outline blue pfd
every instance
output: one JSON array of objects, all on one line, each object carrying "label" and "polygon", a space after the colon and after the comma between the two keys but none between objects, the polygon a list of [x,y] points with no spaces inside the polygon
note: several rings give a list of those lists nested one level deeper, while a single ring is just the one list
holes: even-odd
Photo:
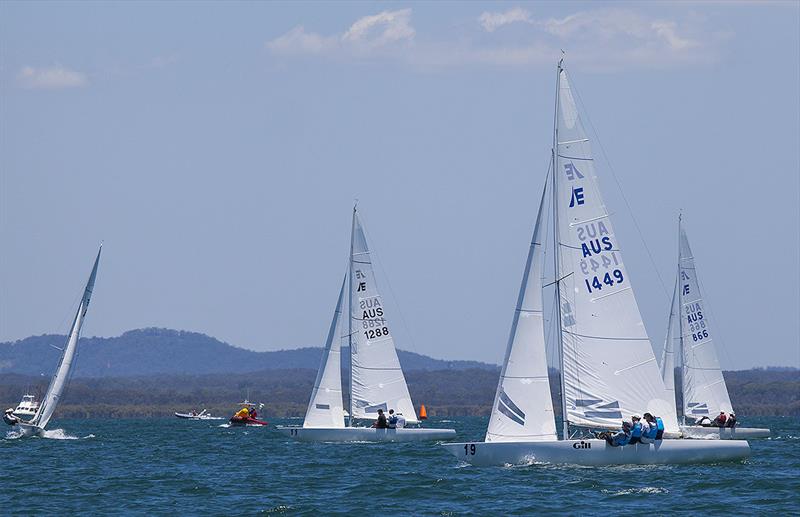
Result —
[{"label": "blue pfd", "polygon": [[[657,422],[655,425],[650,425],[649,429],[645,437],[646,438],[651,440],[655,440],[657,436],[658,431],[657,424],[658,426]],[[662,426],[663,428],[663,423]]]},{"label": "blue pfd", "polygon": [[628,434],[624,433],[619,433],[613,437],[612,441],[614,446],[623,446],[628,444],[630,440],[630,436]]},{"label": "blue pfd", "polygon": [[631,433],[631,438],[641,438],[642,434],[642,430],[640,422],[636,422],[633,426]]},{"label": "blue pfd", "polygon": [[665,429],[665,427],[662,419],[660,418],[662,417],[656,417],[657,432],[658,431],[662,431],[662,433]]}]

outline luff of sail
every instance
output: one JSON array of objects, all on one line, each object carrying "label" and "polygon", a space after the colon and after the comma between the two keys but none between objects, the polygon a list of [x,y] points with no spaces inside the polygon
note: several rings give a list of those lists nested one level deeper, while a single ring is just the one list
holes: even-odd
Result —
[{"label": "luff of sail", "polygon": [[67,343],[63,351],[57,370],[51,381],[39,408],[31,423],[42,429],[47,425],[55,410],[58,402],[65,389],[76,351],[81,329],[90,301],[96,277],[100,257],[102,249],[102,244],[99,249],[79,306],[71,328]]},{"label": "luff of sail", "polygon": [[680,230],[679,278],[680,294],[680,326],[682,337],[684,366],[683,371],[683,387],[684,415],[696,419],[706,416],[715,417],[721,410],[729,414],[733,410],[716,351],[706,305],[700,290],[694,259],[685,230],[681,225]]},{"label": "luff of sail", "polygon": [[351,284],[352,303],[350,316],[352,324],[351,349],[351,380],[352,418],[377,418],[377,409],[392,409],[403,414],[408,422],[417,422],[416,414],[399,361],[382,299],[377,287],[369,249],[363,228],[355,211],[353,217]]},{"label": "luff of sail", "polygon": [[346,280],[346,275],[342,283],[327,338],[322,358],[304,421],[303,428],[344,428],[342,388],[341,383],[341,344],[337,334],[340,320]]},{"label": "luff of sail", "polygon": [[543,261],[544,257],[542,237],[544,196],[543,192],[523,275],[502,370],[485,439],[486,442],[503,442],[553,440],[557,439],[547,366],[543,318],[542,285]]},{"label": "luff of sail", "polygon": [[609,214],[600,192],[589,140],[581,122],[565,71],[559,68],[559,83],[555,158],[558,255],[564,384],[568,419],[570,423],[595,428],[619,427],[621,419],[646,412],[661,416],[668,431],[677,431],[677,420],[662,380],[650,341],[644,326]]}]

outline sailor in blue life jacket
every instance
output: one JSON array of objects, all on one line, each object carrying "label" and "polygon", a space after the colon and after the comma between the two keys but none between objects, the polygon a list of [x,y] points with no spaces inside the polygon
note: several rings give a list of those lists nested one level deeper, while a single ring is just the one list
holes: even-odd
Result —
[{"label": "sailor in blue life jacket", "polygon": [[642,429],[641,418],[636,415],[632,417],[632,425],[631,436],[628,444],[635,444],[641,442],[642,433]]},{"label": "sailor in blue life jacket", "polygon": [[655,440],[662,440],[665,428],[664,423],[661,417],[651,417],[652,419],[651,424],[651,428],[655,428],[656,431],[655,436]]},{"label": "sailor in blue life jacket", "polygon": [[388,426],[389,429],[396,429],[397,427],[398,418],[393,409],[389,409]]},{"label": "sailor in blue life jacket", "polygon": [[[656,418],[650,413],[644,413],[644,419],[647,425],[646,429],[643,425],[643,432],[642,436],[644,441],[650,443],[655,440],[662,439],[658,435],[658,426]],[[662,435],[663,433],[663,422],[662,424]]]},{"label": "sailor in blue life jacket", "polygon": [[613,435],[609,432],[598,433],[598,438],[605,439],[608,444],[612,446],[623,446],[629,443],[631,435],[632,424],[627,421],[622,421],[622,429]]}]

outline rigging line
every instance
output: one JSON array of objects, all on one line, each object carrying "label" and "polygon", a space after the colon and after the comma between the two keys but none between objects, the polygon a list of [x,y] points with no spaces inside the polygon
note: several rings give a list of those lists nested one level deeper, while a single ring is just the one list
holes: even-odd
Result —
[{"label": "rigging line", "polygon": [[639,237],[644,246],[653,268],[660,283],[665,297],[669,300],[670,298],[664,281],[657,267],[652,254],[648,246],[638,222],[634,215],[627,197],[624,192],[613,167],[602,143],[579,93],[575,87],[575,83],[571,75],[568,71],[571,89],[575,94],[583,109],[583,112],[590,127],[599,146],[613,178],[617,186],[631,218],[637,231]]}]

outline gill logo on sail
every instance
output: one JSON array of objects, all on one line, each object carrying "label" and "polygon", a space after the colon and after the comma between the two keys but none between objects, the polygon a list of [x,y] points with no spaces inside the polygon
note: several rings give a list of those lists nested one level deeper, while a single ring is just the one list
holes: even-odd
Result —
[{"label": "gill logo on sail", "polygon": [[575,404],[576,408],[581,408],[581,409],[585,418],[609,418],[622,419],[622,414],[618,401],[616,401],[605,403],[600,399],[576,399]]},{"label": "gill logo on sail", "polygon": [[691,414],[702,415],[708,415],[709,413],[708,405],[705,403],[691,402],[688,403],[688,407],[691,413]]},{"label": "gill logo on sail", "polygon": [[519,425],[524,425],[525,419],[525,414],[508,396],[505,391],[501,389],[498,401],[498,411]]}]

